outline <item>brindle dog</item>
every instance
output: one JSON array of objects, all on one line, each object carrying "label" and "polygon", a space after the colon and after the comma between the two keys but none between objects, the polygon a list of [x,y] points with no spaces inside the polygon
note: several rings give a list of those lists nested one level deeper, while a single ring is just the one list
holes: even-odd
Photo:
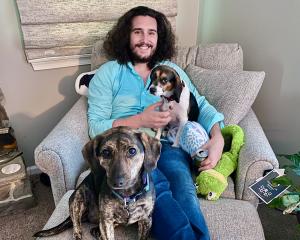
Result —
[{"label": "brindle dog", "polygon": [[147,239],[152,223],[152,215],[155,197],[154,186],[148,173],[155,168],[160,155],[161,145],[159,141],[149,136],[145,133],[134,130],[128,127],[118,127],[111,129],[96,137],[85,145],[82,151],[84,157],[90,165],[91,172],[73,193],[69,201],[70,217],[56,227],[36,233],[34,237],[50,236],[61,232],[73,225],[73,235],[74,239],[82,239],[81,222],[88,220],[89,222],[99,224],[99,227],[92,229],[90,234],[99,239],[114,239],[114,228],[116,225],[123,224],[127,225],[138,222],[138,239]]}]

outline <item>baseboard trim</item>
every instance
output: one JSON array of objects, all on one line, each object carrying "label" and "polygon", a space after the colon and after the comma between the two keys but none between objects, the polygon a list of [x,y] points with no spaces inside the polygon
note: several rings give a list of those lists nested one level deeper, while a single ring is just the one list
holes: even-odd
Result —
[{"label": "baseboard trim", "polygon": [[31,166],[26,168],[27,173],[29,176],[41,174],[43,172],[35,165]]}]

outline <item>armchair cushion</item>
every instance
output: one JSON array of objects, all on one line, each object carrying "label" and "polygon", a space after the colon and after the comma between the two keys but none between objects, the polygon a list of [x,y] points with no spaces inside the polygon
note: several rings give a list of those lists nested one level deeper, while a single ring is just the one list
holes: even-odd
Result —
[{"label": "armchair cushion", "polygon": [[200,67],[192,65],[188,65],[186,72],[189,76],[201,94],[205,96],[211,104],[215,106],[217,110],[223,113],[225,118],[225,124],[238,124],[245,116],[250,109],[259,91],[265,76],[265,72],[243,71],[213,70],[204,69]]}]

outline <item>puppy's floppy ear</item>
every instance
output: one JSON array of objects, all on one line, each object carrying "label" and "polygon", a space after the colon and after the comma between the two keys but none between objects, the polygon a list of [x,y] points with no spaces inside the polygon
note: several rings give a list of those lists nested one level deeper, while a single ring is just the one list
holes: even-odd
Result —
[{"label": "puppy's floppy ear", "polygon": [[98,160],[99,149],[99,145],[101,141],[104,138],[100,135],[98,136],[86,143],[82,150],[82,153],[84,158],[88,163],[90,167],[92,172],[97,173],[102,169]]},{"label": "puppy's floppy ear", "polygon": [[161,145],[160,141],[155,138],[151,137],[147,134],[143,132],[142,132],[138,134],[144,147],[144,167],[146,171],[150,171],[156,168],[157,162],[160,156],[161,149]]},{"label": "puppy's floppy ear", "polygon": [[148,91],[152,83],[157,77],[156,73],[157,67],[153,69],[152,70],[150,74],[150,83],[147,89]]},{"label": "puppy's floppy ear", "polygon": [[179,100],[184,86],[185,86],[183,81],[181,81],[180,77],[176,71],[175,70],[173,71],[175,79],[174,83],[175,83],[174,95],[174,99],[178,104],[179,102]]}]

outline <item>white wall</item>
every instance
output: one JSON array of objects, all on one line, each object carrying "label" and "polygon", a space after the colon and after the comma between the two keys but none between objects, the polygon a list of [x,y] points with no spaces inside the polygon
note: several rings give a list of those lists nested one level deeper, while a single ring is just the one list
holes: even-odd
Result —
[{"label": "white wall", "polygon": [[[73,67],[50,70],[37,71],[33,71],[31,65],[27,63],[23,51],[21,34],[15,1],[11,0],[0,0],[0,27],[1,31],[0,44],[0,68],[1,72],[0,85],[5,95],[6,99],[5,107],[17,137],[19,147],[24,153],[24,158],[27,166],[34,164],[33,153],[35,148],[73,104],[78,98],[74,89],[74,81],[80,72],[88,71],[90,66]],[[192,0],[185,3],[184,0],[178,0],[178,10],[177,29],[179,42],[186,45],[195,44],[197,36],[196,32],[198,21],[198,0]],[[185,27],[188,22],[192,22],[188,32]]]},{"label": "white wall", "polygon": [[177,0],[178,8],[178,14],[176,20],[176,31],[178,39],[178,43],[183,46],[191,46],[196,44],[197,40],[198,19],[199,11],[199,0]]},{"label": "white wall", "polygon": [[33,71],[32,67],[26,61],[22,47],[22,41],[15,1],[9,0],[2,0],[0,3],[0,27],[1,31],[0,44],[0,66],[1,70],[0,85],[6,98],[6,102],[5,107],[15,132],[19,147],[24,153],[24,158],[27,165],[32,165],[34,161],[33,156],[34,149],[59,120],[70,106],[76,101],[77,97],[74,90],[74,79],[81,71],[90,69],[88,66],[67,68],[41,71]]},{"label": "white wall", "polygon": [[266,73],[266,77],[257,99],[254,104],[254,110],[260,120],[268,138],[273,148],[276,153],[294,153],[300,150],[300,80],[299,82],[300,74],[300,30],[299,26],[300,16],[300,1],[294,0],[253,0],[249,1],[245,0],[202,0],[200,8],[198,36],[198,42],[237,42],[241,44],[244,52],[244,70],[264,70]]}]

